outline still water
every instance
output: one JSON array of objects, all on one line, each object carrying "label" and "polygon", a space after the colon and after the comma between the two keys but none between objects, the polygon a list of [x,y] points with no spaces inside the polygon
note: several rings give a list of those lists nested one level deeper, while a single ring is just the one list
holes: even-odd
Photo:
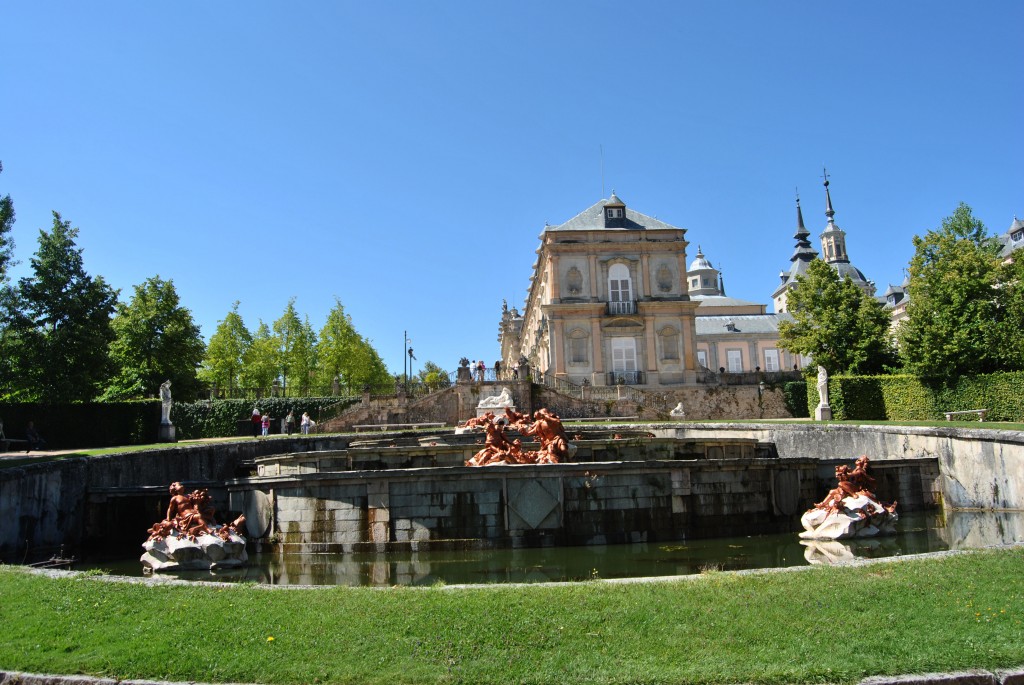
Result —
[{"label": "still water", "polygon": [[[859,558],[878,558],[1024,542],[1024,512],[949,512],[902,514],[896,536],[852,541],[801,542],[795,532],[788,534],[640,544],[557,548],[372,554],[267,554],[250,556],[250,565],[243,569],[165,573],[160,575],[196,581],[237,581],[279,585],[414,586],[441,584],[530,583],[682,575],[711,571],[802,566],[814,563],[832,563]],[[77,564],[75,569],[103,569],[119,575],[142,576],[142,566],[137,559]]]}]

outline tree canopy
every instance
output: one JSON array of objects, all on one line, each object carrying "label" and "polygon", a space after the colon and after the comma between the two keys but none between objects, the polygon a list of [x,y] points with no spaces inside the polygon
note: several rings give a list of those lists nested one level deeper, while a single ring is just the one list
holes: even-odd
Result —
[{"label": "tree canopy", "polygon": [[84,270],[82,250],[74,243],[79,231],[54,211],[52,231],[40,230],[38,251],[31,261],[33,275],[20,279],[6,308],[5,354],[12,354],[14,361],[9,390],[18,400],[52,402],[89,401],[101,394],[111,373],[108,348],[114,337],[111,319],[118,293],[106,283],[102,276],[92,277]]},{"label": "tree canopy", "polygon": [[831,374],[863,374],[880,373],[894,360],[889,330],[889,317],[876,300],[859,288],[849,279],[841,278],[836,270],[818,258],[810,262],[806,275],[797,277],[795,287],[787,296],[787,304],[794,321],[780,323],[780,346],[794,353],[810,356],[816,365],[824,366]]},{"label": "tree canopy", "polygon": [[1020,351],[1021,297],[1019,282],[1020,268],[1000,265],[997,242],[989,237],[982,222],[974,217],[970,207],[961,203],[950,217],[943,219],[940,227],[913,239],[915,253],[910,263],[908,319],[901,324],[899,332],[899,351],[905,367],[909,372],[934,381],[951,381],[962,376],[1022,368]]},{"label": "tree canopy", "polygon": [[103,396],[108,399],[125,399],[155,395],[163,381],[170,380],[176,394],[181,397],[194,397],[198,390],[197,368],[203,359],[205,348],[199,328],[194,322],[190,311],[182,306],[172,281],[155,276],[136,286],[131,301],[127,304],[119,303],[112,324],[115,336],[109,352],[118,371]]}]

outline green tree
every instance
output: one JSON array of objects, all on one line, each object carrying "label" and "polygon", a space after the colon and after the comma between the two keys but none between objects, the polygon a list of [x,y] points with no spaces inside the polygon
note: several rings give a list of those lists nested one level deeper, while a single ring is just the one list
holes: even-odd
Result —
[{"label": "green tree", "polygon": [[835,269],[819,259],[810,262],[806,275],[797,277],[796,286],[787,296],[788,309],[794,321],[779,324],[780,346],[794,353],[810,356],[816,365],[824,366],[831,374],[869,374],[882,372],[894,359],[889,331],[889,317],[876,300],[857,287],[851,280],[840,277]]},{"label": "green tree", "polygon": [[430,389],[435,390],[448,387],[450,383],[449,373],[439,366],[431,361],[426,361],[417,376],[417,380],[425,385]]},{"label": "green tree", "polygon": [[161,383],[170,379],[174,393],[181,397],[194,397],[200,388],[196,370],[203,360],[205,345],[189,310],[181,306],[179,297],[171,280],[163,280],[157,275],[134,287],[133,299],[127,304],[119,303],[112,325],[116,336],[111,346],[111,357],[118,370],[105,395],[106,399],[125,399],[157,394]]},{"label": "green tree", "polygon": [[377,387],[390,384],[392,380],[389,372],[372,344],[358,333],[340,301],[336,299],[335,305],[328,315],[327,321],[320,332],[317,350],[320,383],[331,386],[335,380],[351,392],[359,392],[364,386]]},{"label": "green tree", "polygon": [[211,385],[228,391],[228,396],[240,384],[246,356],[253,339],[242,318],[238,312],[239,302],[235,301],[230,312],[219,322],[216,330],[210,339],[200,376],[203,380]]},{"label": "green tree", "polygon": [[266,392],[280,376],[281,360],[280,341],[272,332],[269,326],[261,321],[246,352],[241,377],[243,386]]},{"label": "green tree", "polygon": [[[15,295],[8,282],[8,268],[14,264],[13,257],[14,242],[10,237],[15,219],[15,214],[12,200],[9,194],[0,198],[0,397],[13,392],[11,384],[16,372],[17,337],[9,325],[9,318],[6,313],[15,309],[14,301]],[[0,174],[3,168],[0,162]]]},{"label": "green tree", "polygon": [[83,267],[82,250],[74,243],[79,231],[54,211],[53,229],[49,232],[40,229],[39,249],[31,261],[33,276],[20,279],[15,295],[7,308],[8,325],[12,328],[13,348],[4,351],[15,354],[13,388],[17,397],[25,401],[64,402],[93,400],[100,394],[110,376],[111,364],[108,350],[114,336],[110,321],[117,301],[117,291],[108,286],[102,276],[90,277]]},{"label": "green tree", "polygon": [[[12,200],[9,194],[0,198],[0,286],[6,283],[8,276],[8,268],[14,264],[13,259],[14,242],[10,236],[15,222],[15,214]],[[0,163],[0,174],[3,170],[2,162]]]},{"label": "green tree", "polygon": [[316,336],[307,318],[303,323],[295,309],[295,298],[291,298],[284,313],[273,325],[273,330],[280,344],[281,376],[284,390],[287,395],[290,378],[293,385],[297,383],[300,394],[306,394],[316,366]]},{"label": "green tree", "polygon": [[1024,258],[1019,258],[1000,266],[998,279],[999,285],[996,291],[1000,317],[998,329],[999,340],[996,346],[1000,367],[1007,371],[1024,369],[1024,337],[1021,333],[1024,329]]},{"label": "green tree", "polygon": [[943,219],[941,227],[913,240],[915,253],[910,263],[908,318],[899,328],[899,350],[906,370],[932,382],[951,382],[962,376],[993,372],[1003,368],[999,345],[1004,336],[997,284],[1000,270],[996,242],[988,237],[984,225],[972,215],[971,208],[962,202],[950,217]]}]

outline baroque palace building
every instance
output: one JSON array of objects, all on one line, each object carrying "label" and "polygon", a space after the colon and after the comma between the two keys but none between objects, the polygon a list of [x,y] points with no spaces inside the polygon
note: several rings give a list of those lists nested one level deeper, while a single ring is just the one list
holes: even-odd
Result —
[{"label": "baroque palace building", "polygon": [[802,366],[801,360],[778,348],[778,324],[789,315],[766,313],[766,306],[726,296],[720,273],[698,248],[696,257],[688,267],[686,231],[628,207],[613,191],[610,198],[598,202],[561,225],[544,227],[523,313],[504,305],[499,330],[502,364],[507,370],[524,358],[534,373],[587,385],[636,385],[652,389],[704,382],[716,371],[737,374],[787,370]]},{"label": "baroque palace building", "polygon": [[[686,229],[673,226],[628,207],[613,191],[611,197],[596,203],[562,224],[543,228],[523,313],[504,305],[499,330],[502,364],[506,370],[525,358],[535,374],[593,386],[624,384],[660,388],[712,381],[719,374],[749,374],[752,381],[764,373],[798,370],[811,362],[778,347],[780,322],[793,319],[787,312],[785,297],[818,254],[812,247],[797,198],[795,244],[790,267],[780,273],[780,282],[771,295],[775,311],[768,314],[766,305],[726,296],[722,275],[698,247],[694,260],[687,265]],[[824,261],[873,297],[876,288],[849,259],[845,232],[837,226],[826,173],[825,187],[827,224],[820,236]]]}]

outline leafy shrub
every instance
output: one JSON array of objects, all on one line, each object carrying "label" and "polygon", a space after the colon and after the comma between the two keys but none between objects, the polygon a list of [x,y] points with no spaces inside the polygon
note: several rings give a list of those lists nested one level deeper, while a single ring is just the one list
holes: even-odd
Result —
[{"label": "leafy shrub", "polygon": [[324,397],[303,398],[299,397],[275,398],[271,397],[257,400],[213,400],[188,403],[175,403],[172,413],[172,421],[176,425],[178,439],[190,439],[233,436],[248,433],[250,416],[254,407],[271,417],[271,431],[279,432],[280,422],[291,410],[295,416],[297,428],[301,416],[305,411],[317,423],[336,416],[349,406],[358,401],[350,398]]},{"label": "leafy shrub", "polygon": [[808,390],[806,381],[792,381],[784,384],[782,387],[784,402],[787,409],[794,418],[805,418],[810,416],[808,405]]},{"label": "leafy shrub", "polygon": [[161,414],[159,400],[143,400],[128,402],[57,404],[27,403],[0,403],[0,418],[4,423],[4,434],[11,439],[24,439],[26,422],[32,421],[49,448],[55,449],[104,447],[153,443],[157,441]]}]

